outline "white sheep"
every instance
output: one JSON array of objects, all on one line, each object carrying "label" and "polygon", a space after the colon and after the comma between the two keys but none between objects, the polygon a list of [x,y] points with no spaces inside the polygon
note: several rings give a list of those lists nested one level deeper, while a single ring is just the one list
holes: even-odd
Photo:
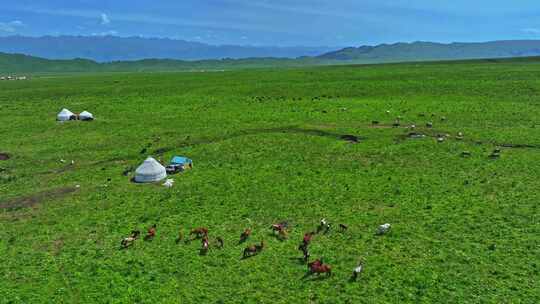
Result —
[{"label": "white sheep", "polygon": [[384,224],[379,226],[377,232],[378,235],[382,235],[388,233],[391,227],[392,226],[388,223],[386,223]]}]

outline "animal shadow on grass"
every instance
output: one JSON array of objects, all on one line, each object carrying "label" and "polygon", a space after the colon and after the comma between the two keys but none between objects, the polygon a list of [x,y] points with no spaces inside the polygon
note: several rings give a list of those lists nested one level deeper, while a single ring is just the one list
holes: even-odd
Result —
[{"label": "animal shadow on grass", "polygon": [[279,234],[273,233],[275,232],[272,232],[268,233],[268,236],[271,237],[275,238],[275,239],[280,241],[282,242],[287,240],[287,236],[285,235]]},{"label": "animal shadow on grass", "polygon": [[351,275],[348,280],[348,283],[354,283],[358,281],[358,279]]},{"label": "animal shadow on grass", "polygon": [[312,281],[322,281],[327,279],[331,277],[330,276],[324,275],[315,275],[309,271],[300,279],[303,281],[309,282]]},{"label": "animal shadow on grass", "polygon": [[305,265],[306,263],[305,259],[302,257],[289,257],[289,260],[298,262],[299,265]]}]

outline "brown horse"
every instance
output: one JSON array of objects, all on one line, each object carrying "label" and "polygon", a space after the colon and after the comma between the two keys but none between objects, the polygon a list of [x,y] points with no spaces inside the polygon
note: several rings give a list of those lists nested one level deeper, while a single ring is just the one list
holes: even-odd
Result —
[{"label": "brown horse", "polygon": [[316,274],[319,275],[323,273],[325,273],[328,277],[332,275],[332,271],[331,266],[324,264],[323,265],[317,266],[314,267],[310,270],[312,274]]},{"label": "brown horse", "polygon": [[240,236],[240,238],[239,243],[243,243],[244,242],[248,239],[252,232],[251,229],[247,228],[248,229],[245,229],[243,233]]},{"label": "brown horse", "polygon": [[152,240],[155,237],[157,230],[156,231],[157,226],[158,225],[154,224],[148,230],[146,235],[144,239],[148,241],[148,240]]},{"label": "brown horse", "polygon": [[195,239],[199,239],[208,236],[208,228],[204,227],[200,227],[191,230],[189,235],[192,236],[193,234],[194,238]]},{"label": "brown horse", "polygon": [[304,235],[303,239],[303,243],[306,247],[310,244],[314,234],[315,234],[314,232],[310,232],[305,234]]},{"label": "brown horse", "polygon": [[264,249],[265,245],[264,241],[260,241],[262,242],[259,244],[252,245],[245,248],[243,254],[243,258],[245,258],[253,256],[258,254]]},{"label": "brown horse", "polygon": [[307,264],[308,271],[309,270],[310,270],[314,267],[316,267],[322,265],[323,261],[322,263],[322,257],[321,259],[317,259],[314,261]]},{"label": "brown horse", "polygon": [[319,275],[323,273],[324,273],[328,276],[331,276],[332,274],[331,266],[321,263],[323,262],[319,259],[309,264],[308,265],[309,270],[308,275],[316,274]]}]

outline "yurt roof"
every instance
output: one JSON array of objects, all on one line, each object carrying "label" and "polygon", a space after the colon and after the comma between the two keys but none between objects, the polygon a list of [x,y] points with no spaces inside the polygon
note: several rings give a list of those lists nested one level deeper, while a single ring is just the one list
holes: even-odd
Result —
[{"label": "yurt roof", "polygon": [[156,160],[152,157],[148,157],[136,170],[136,174],[139,175],[152,175],[165,171],[165,167],[164,167]]}]

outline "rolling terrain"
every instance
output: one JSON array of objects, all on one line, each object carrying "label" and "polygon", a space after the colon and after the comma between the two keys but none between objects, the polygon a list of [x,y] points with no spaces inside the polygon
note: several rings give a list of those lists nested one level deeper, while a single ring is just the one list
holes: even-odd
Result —
[{"label": "rolling terrain", "polygon": [[54,60],[82,58],[99,62],[124,61],[135,61],[145,59],[201,60],[207,60],[228,58],[232,59],[249,58],[265,58],[269,57],[282,58],[293,58],[305,56],[317,56],[338,49],[330,47],[302,47],[247,46],[233,45],[211,45],[199,42],[161,38],[126,37],[106,36],[45,36],[41,37],[8,36],[0,38],[0,52],[25,54]]},{"label": "rolling terrain", "polygon": [[383,44],[375,46],[350,47],[317,56],[322,59],[341,60],[352,60],[375,63],[392,62],[417,61],[454,60],[459,60],[489,58],[500,58],[523,57],[540,56],[540,41],[536,40],[510,40],[506,41],[500,41],[469,43],[452,43],[448,44],[429,42],[397,43],[393,44]]},{"label": "rolling terrain", "polygon": [[[494,60],[247,70],[216,73],[128,73],[36,76],[26,81],[0,81],[0,217],[0,300],[9,303],[456,303],[540,303],[540,226],[539,215],[540,159],[540,60],[532,59]],[[133,184],[130,173],[149,155],[168,161],[173,155],[186,155],[194,160],[194,169],[172,177],[176,182],[171,189],[158,184]],[[322,257],[333,269],[332,277],[304,277],[307,271],[297,247],[304,233],[314,230],[323,217],[335,226],[328,234],[315,235],[311,247],[311,259]],[[200,242],[175,242],[180,230],[186,235],[192,227],[208,226],[211,246],[207,256],[199,255]],[[137,240],[132,247],[120,251],[120,241],[136,228],[144,232],[155,223],[158,235],[151,241]],[[95,122],[55,122],[56,113],[65,107],[77,113],[88,109],[96,118]],[[289,239],[281,241],[270,233],[270,225],[283,220],[290,221]],[[266,248],[256,257],[241,259],[244,247],[265,240]],[[366,267],[356,283],[348,279],[360,258]],[[374,235],[379,224],[391,223],[391,232],[381,236]],[[245,244],[237,244],[241,232],[250,227],[254,232]],[[217,236],[225,240],[224,249],[214,247]],[[489,158],[494,149],[500,149],[500,158]],[[339,222],[349,227],[345,233],[336,228]],[[421,134],[424,138],[410,138],[410,132]],[[400,116],[400,126],[392,126]]]}]

